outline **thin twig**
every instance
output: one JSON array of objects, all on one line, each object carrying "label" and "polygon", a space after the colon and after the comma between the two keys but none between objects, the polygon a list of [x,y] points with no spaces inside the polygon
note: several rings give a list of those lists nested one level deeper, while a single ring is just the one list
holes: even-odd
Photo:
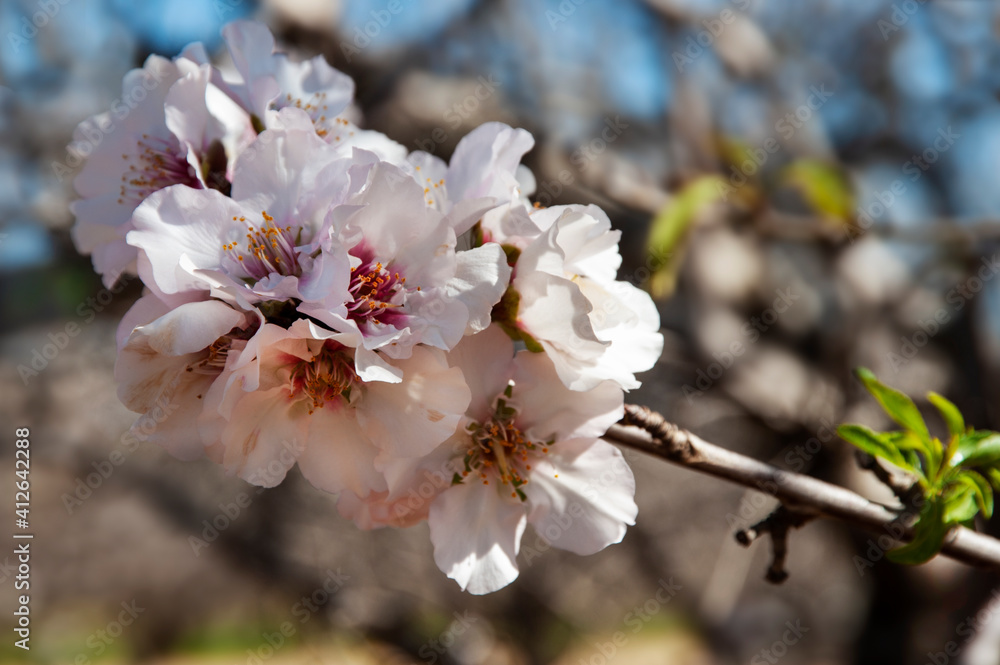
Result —
[{"label": "thin twig", "polygon": [[746,529],[737,531],[735,535],[737,542],[748,548],[756,539],[766,534],[770,536],[772,543],[772,563],[767,572],[766,580],[774,584],[779,584],[785,581],[788,575],[785,565],[788,548],[788,532],[794,528],[799,528],[816,516],[797,512],[782,504],[763,520]]},{"label": "thin twig", "polygon": [[[707,442],[643,407],[626,404],[626,415],[621,424],[612,426],[604,439],[660,457],[680,466],[692,469],[773,495],[790,509],[799,514],[837,519],[872,531],[893,535],[901,532],[904,539],[912,538],[912,528],[898,523],[899,513],[846,489],[809,476],[779,469],[763,462]],[[1000,541],[964,527],[955,527],[948,533],[941,553],[956,560],[972,565],[1000,570]]]}]

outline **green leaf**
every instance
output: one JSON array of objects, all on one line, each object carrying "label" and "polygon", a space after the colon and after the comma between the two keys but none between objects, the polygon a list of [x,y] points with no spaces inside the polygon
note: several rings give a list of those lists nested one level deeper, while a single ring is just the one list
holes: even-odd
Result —
[{"label": "green leaf", "polygon": [[899,452],[905,462],[902,467],[912,472],[922,479],[926,481],[927,477],[924,469],[928,466],[921,458],[919,453],[926,455],[925,444],[918,439],[917,435],[907,430],[878,433],[879,439],[888,447]]},{"label": "green leaf", "polygon": [[782,171],[779,183],[796,188],[810,207],[827,218],[847,223],[852,219],[855,211],[854,194],[849,180],[843,170],[831,164],[811,159],[800,159],[793,162]]},{"label": "green leaf", "polygon": [[981,512],[988,518],[992,516],[994,505],[994,491],[985,477],[978,472],[961,468],[952,468],[946,475],[943,481],[944,490],[942,494],[946,504],[945,523],[964,523],[971,520],[977,514]]},{"label": "green leaf", "polygon": [[1000,434],[994,432],[978,431],[962,437],[959,439],[957,452],[955,458],[955,464],[967,468],[990,466],[1000,461]]},{"label": "green leaf", "polygon": [[979,510],[977,503],[975,489],[964,483],[960,483],[944,496],[945,503],[944,522],[952,524],[965,522],[975,517]]},{"label": "green leaf", "polygon": [[[926,463],[925,475],[930,478],[936,477],[940,469],[944,452],[940,441],[931,438],[925,422],[915,404],[907,395],[880,382],[870,370],[862,367],[857,370],[857,375],[867,389],[876,399],[891,418],[907,430],[916,436],[921,445],[919,449],[924,455]],[[912,457],[907,455],[908,460]]]},{"label": "green leaf", "polygon": [[975,471],[965,471],[962,477],[964,482],[975,488],[977,505],[982,513],[987,519],[992,516],[994,507],[994,492],[988,481],[982,475]]},{"label": "green leaf", "polygon": [[712,175],[699,177],[686,185],[661,209],[652,221],[646,244],[649,265],[654,267],[648,283],[649,289],[654,298],[665,298],[673,293],[685,251],[686,239],[703,209],[721,198],[726,190],[727,185],[721,177]]},{"label": "green leaf", "polygon": [[992,487],[1000,489],[1000,470],[995,467],[985,469],[985,473],[989,482],[990,482]]},{"label": "green leaf", "polygon": [[902,451],[912,451],[923,452],[925,446],[915,433],[908,430],[899,430],[880,433],[878,434],[885,444],[892,446]]},{"label": "green leaf", "polygon": [[923,563],[934,557],[940,550],[950,527],[943,522],[944,508],[939,500],[933,499],[927,501],[922,508],[919,519],[914,527],[914,538],[910,542],[903,546],[887,553],[887,558],[896,563],[915,565]]},{"label": "green leaf", "polygon": [[879,434],[864,426],[855,424],[846,424],[838,427],[837,432],[840,437],[872,456],[884,459],[903,469],[919,471],[919,465],[915,470],[896,447],[887,443],[885,434]]},{"label": "green leaf", "polygon": [[901,426],[915,433],[922,442],[928,443],[931,438],[922,416],[913,401],[905,394],[881,383],[871,371],[864,367],[857,369],[857,375],[867,389],[882,406],[886,413]]},{"label": "green leaf", "polygon": [[959,436],[965,434],[966,430],[964,419],[961,413],[955,405],[944,397],[937,393],[933,392],[929,392],[927,396],[928,400],[938,409],[951,434]]}]

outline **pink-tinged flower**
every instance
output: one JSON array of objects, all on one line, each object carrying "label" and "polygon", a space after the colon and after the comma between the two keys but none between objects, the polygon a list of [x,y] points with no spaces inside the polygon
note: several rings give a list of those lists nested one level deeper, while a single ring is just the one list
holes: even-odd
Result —
[{"label": "pink-tinged flower", "polygon": [[259,326],[260,318],[256,313],[239,311],[218,300],[187,301],[174,297],[169,303],[150,294],[139,299],[124,317],[119,328],[118,354],[114,374],[119,383],[119,397],[128,409],[144,415],[133,424],[132,435],[158,444],[180,459],[187,460],[197,459],[204,454],[204,446],[196,425],[207,393],[224,368],[229,353],[243,348]]},{"label": "pink-tinged flower", "polygon": [[658,312],[649,295],[628,283],[615,280],[622,259],[618,251],[619,231],[614,231],[606,214],[596,206],[557,206],[529,213],[517,205],[497,207],[484,216],[480,227],[483,240],[503,244],[514,267],[511,286],[494,312],[494,318],[513,338],[524,341],[530,349],[548,353],[560,378],[571,390],[589,390],[606,380],[613,380],[627,390],[640,386],[634,374],[652,368],[662,351]]},{"label": "pink-tinged flower", "polygon": [[[358,528],[369,530],[387,527],[407,528],[427,519],[433,501],[444,491],[451,487],[456,474],[463,470],[460,447],[462,442],[454,437],[422,457],[398,458],[386,458],[379,467],[386,480],[386,488],[361,497],[350,491],[344,491],[338,496],[337,507],[341,517],[352,520]],[[458,425],[463,426],[469,420],[466,415]]]},{"label": "pink-tinged flower", "polygon": [[335,302],[344,313],[350,269],[346,252],[332,245],[326,219],[330,208],[348,193],[348,163],[310,130],[267,130],[238,159],[234,169],[231,198],[213,190],[172,187],[154,193],[136,209],[127,242],[140,250],[139,273],[148,287],[162,294],[205,292],[235,303],[297,300]]},{"label": "pink-tinged flower", "polygon": [[[614,382],[606,382],[587,392],[572,392],[563,385],[546,355],[522,351],[515,355],[512,340],[495,326],[464,339],[448,357],[463,372],[472,394],[462,429],[422,461],[390,461],[383,466],[388,485],[384,493],[372,495],[367,503],[350,496],[342,510],[362,526],[408,523],[427,511],[436,564],[464,589],[479,595],[498,590],[517,578],[516,554],[527,522],[554,546],[586,556],[620,540],[636,515],[633,474],[617,449],[598,438],[623,415],[623,392]],[[453,473],[450,483],[439,482],[444,473]]]},{"label": "pink-tinged flower", "polygon": [[378,132],[358,128],[351,120],[355,83],[349,76],[333,68],[320,56],[301,62],[295,62],[283,53],[275,53],[275,38],[264,24],[252,21],[235,21],[223,27],[223,35],[239,77],[235,80],[219,83],[252,115],[259,130],[276,127],[281,109],[295,109],[305,117],[326,142],[345,150],[357,147],[373,152],[385,161],[404,162],[407,154],[406,148]]},{"label": "pink-tinged flower", "polygon": [[137,252],[124,241],[134,209],[152,193],[175,184],[200,189],[210,187],[227,190],[230,159],[254,137],[249,116],[211,82],[211,68],[200,45],[194,45],[172,61],[150,55],[143,68],[128,72],[123,83],[123,95],[109,111],[86,120],[77,128],[70,150],[90,156],[73,184],[81,198],[71,206],[77,220],[71,235],[80,252],[92,255],[94,266],[109,286],[121,272],[133,272]]},{"label": "pink-tinged flower", "polygon": [[[491,198],[497,206],[514,202],[526,208],[530,205],[527,197],[535,191],[535,180],[531,171],[520,163],[521,157],[533,147],[534,140],[530,133],[522,129],[516,129],[499,122],[489,122],[478,127],[461,139],[448,164],[427,152],[417,151],[409,155],[407,169],[423,188],[427,204],[445,212],[450,212],[454,206],[463,206],[474,199]],[[455,228],[459,235],[471,228],[472,223]]]},{"label": "pink-tinged flower", "polygon": [[[510,273],[501,247],[490,243],[470,251],[456,252],[455,213],[447,216],[423,203],[421,189],[401,169],[387,163],[380,162],[352,168],[352,187],[358,193],[345,201],[346,216],[334,242],[346,248],[350,258],[349,296],[346,301],[324,300],[302,304],[298,310],[342,333],[355,335],[358,345],[371,350],[378,349],[393,358],[407,357],[414,345],[420,343],[446,350],[454,347],[464,335],[488,326],[490,313],[506,287]],[[489,200],[480,200],[472,214],[477,216],[490,207]],[[340,219],[338,209],[330,217]]]},{"label": "pink-tinged flower", "polygon": [[459,369],[449,367],[443,352],[423,347],[414,348],[412,356],[390,368],[376,353],[369,356],[369,376],[379,376],[367,381],[355,371],[358,350],[350,346],[351,337],[327,331],[302,318],[286,328],[268,323],[238,354],[230,354],[225,371],[208,393],[199,428],[204,440],[210,442],[209,455],[227,469],[254,484],[274,487],[297,460],[304,476],[316,487],[331,492],[351,491],[359,497],[385,489],[385,480],[377,468],[386,460],[426,455],[454,432],[469,401],[469,390]]}]

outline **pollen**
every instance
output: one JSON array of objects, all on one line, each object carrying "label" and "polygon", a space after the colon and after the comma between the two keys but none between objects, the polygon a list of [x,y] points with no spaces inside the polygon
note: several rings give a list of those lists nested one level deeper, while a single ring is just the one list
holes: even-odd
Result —
[{"label": "pollen", "polygon": [[484,482],[492,478],[510,488],[512,497],[527,500],[520,488],[529,481],[532,467],[528,462],[531,458],[547,451],[547,447],[528,438],[516,424],[517,410],[509,406],[502,398],[497,400],[492,416],[483,423],[471,423],[466,429],[471,443],[464,456],[465,475],[474,470]]},{"label": "pollen", "polygon": [[283,227],[275,224],[275,218],[266,211],[261,211],[263,223],[257,226],[248,223],[245,215],[232,218],[246,224],[245,246],[241,247],[241,242],[234,241],[223,245],[223,249],[238,267],[242,277],[250,280],[259,281],[272,274],[289,275],[298,275],[302,272],[298,260],[296,230],[290,224]]},{"label": "pollen", "polygon": [[351,268],[349,291],[353,299],[348,305],[348,316],[359,323],[366,322],[374,324],[390,324],[398,319],[405,304],[406,296],[409,290],[405,285],[406,280],[398,270],[390,270],[390,266],[374,259],[366,249],[361,247],[351,251],[361,260],[360,264]]},{"label": "pollen", "polygon": [[127,166],[120,180],[118,202],[122,204],[141,201],[157,190],[177,184],[182,184],[197,189],[204,187],[187,160],[187,156],[175,139],[168,140],[143,134],[141,139],[137,141],[133,152],[120,155]]},{"label": "pollen", "polygon": [[352,387],[356,384],[357,376],[354,371],[354,361],[348,354],[344,346],[329,339],[312,359],[299,361],[292,369],[289,380],[289,388],[292,395],[297,396],[307,402],[309,415],[331,402],[339,400],[349,401]]}]

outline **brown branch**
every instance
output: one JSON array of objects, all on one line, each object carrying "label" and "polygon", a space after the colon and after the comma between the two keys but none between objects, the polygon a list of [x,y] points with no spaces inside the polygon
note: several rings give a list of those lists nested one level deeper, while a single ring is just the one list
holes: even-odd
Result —
[{"label": "brown branch", "polygon": [[[876,532],[894,535],[901,532],[903,539],[912,538],[912,528],[899,522],[900,513],[865,498],[852,491],[809,476],[779,469],[768,464],[710,443],[666,420],[662,416],[643,407],[626,404],[626,413],[621,425],[612,425],[604,439],[668,460],[675,464],[770,494],[797,515],[835,519]],[[940,553],[967,564],[1000,570],[1000,541],[964,527],[955,527],[949,533]]]},{"label": "brown branch", "polygon": [[767,572],[766,580],[774,584],[779,584],[785,581],[788,575],[784,565],[787,555],[788,547],[787,543],[788,533],[791,529],[801,527],[816,516],[794,511],[782,504],[766,518],[746,529],[737,531],[735,535],[737,542],[748,548],[756,539],[766,534],[770,535],[772,543],[772,563]]},{"label": "brown branch", "polygon": [[854,454],[860,468],[871,471],[876,478],[890,489],[903,506],[912,507],[914,503],[914,497],[921,492],[917,482],[906,482],[890,472],[873,456],[858,449]]}]

